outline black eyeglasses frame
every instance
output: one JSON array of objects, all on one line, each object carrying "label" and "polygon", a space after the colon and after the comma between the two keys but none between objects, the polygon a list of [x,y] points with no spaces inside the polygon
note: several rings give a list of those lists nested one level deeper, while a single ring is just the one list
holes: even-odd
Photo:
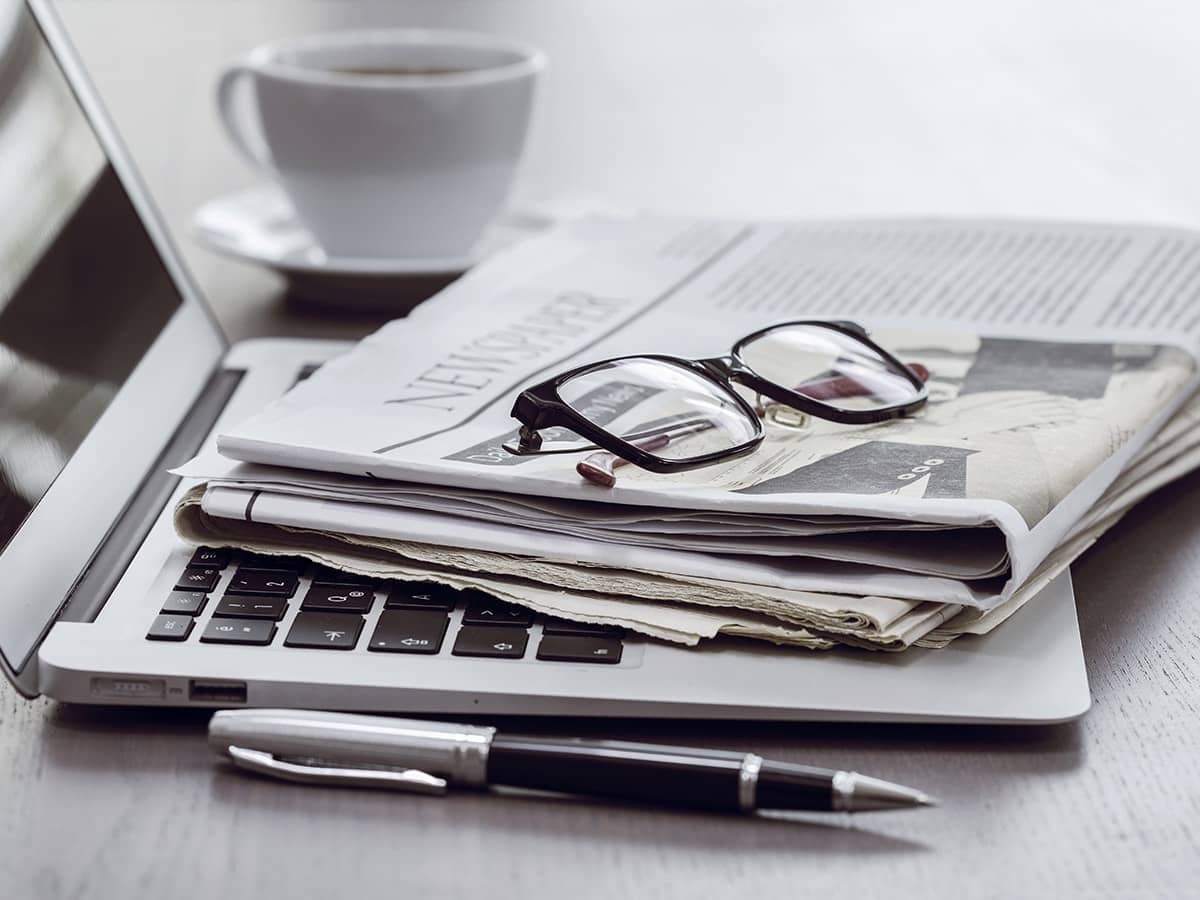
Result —
[{"label": "black eyeglasses frame", "polygon": [[[693,360],[663,354],[636,354],[597,361],[576,367],[522,391],[515,400],[511,413],[521,424],[518,448],[504,447],[517,455],[576,453],[601,448],[653,473],[673,474],[740,457],[754,451],[761,443],[765,434],[758,412],[731,387],[736,383],[777,402],[822,419],[848,425],[872,424],[899,418],[915,411],[924,405],[929,397],[924,380],[908,366],[870,339],[866,330],[855,322],[840,320],[794,320],[767,326],[737,340],[728,356]],[[662,459],[596,425],[562,400],[558,389],[571,379],[600,368],[641,358],[679,366],[703,377],[738,407],[755,428],[750,440],[730,448],[680,460]],[[905,376],[916,391],[916,397],[904,403],[876,409],[854,410],[840,408],[773,383],[757,374],[741,357],[742,348],[774,331],[802,326],[827,328],[860,342]],[[564,428],[591,442],[592,446],[542,450],[540,430],[557,427]]]}]

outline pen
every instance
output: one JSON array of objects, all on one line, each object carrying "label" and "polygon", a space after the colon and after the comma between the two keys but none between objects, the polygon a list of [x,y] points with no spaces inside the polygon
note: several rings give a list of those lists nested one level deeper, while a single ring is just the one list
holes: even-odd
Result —
[{"label": "pen", "polygon": [[209,742],[212,749],[243,769],[303,783],[387,788],[429,794],[445,794],[450,784],[474,789],[502,786],[611,798],[645,804],[745,813],[761,810],[818,810],[855,812],[935,805],[923,792],[864,775],[767,760],[755,754],[630,742],[536,737],[504,734],[493,727],[303,710],[218,710],[209,724]]}]

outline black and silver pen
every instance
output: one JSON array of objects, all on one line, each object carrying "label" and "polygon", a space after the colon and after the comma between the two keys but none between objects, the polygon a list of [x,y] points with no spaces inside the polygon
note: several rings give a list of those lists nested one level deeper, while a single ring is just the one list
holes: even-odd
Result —
[{"label": "black and silver pen", "polygon": [[211,719],[208,738],[213,749],[242,768],[304,783],[387,788],[431,794],[445,794],[450,784],[479,789],[502,786],[620,799],[643,804],[746,813],[762,810],[821,810],[854,812],[934,805],[934,801],[920,791],[859,774],[770,761],[755,754],[627,742],[535,737],[501,734],[493,727],[301,710],[267,709],[219,711]]}]

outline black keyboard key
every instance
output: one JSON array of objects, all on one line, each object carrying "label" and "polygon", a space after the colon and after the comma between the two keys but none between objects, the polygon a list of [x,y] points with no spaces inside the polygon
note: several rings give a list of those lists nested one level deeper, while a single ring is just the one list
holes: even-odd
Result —
[{"label": "black keyboard key", "polygon": [[624,635],[624,629],[616,626],[576,622],[559,619],[549,619],[543,625],[543,633],[549,635],[585,635],[621,639]]},{"label": "black keyboard key", "polygon": [[313,585],[335,585],[339,584],[372,585],[374,580],[368,577],[320,566],[313,573],[312,581]]},{"label": "black keyboard key", "polygon": [[537,653],[537,659],[545,660],[615,664],[620,662],[623,646],[619,640],[609,638],[583,635],[545,635],[540,642]]},{"label": "black keyboard key", "polygon": [[185,641],[190,634],[195,620],[189,615],[179,615],[163,614],[157,616],[146,636],[148,640],[169,641]]},{"label": "black keyboard key", "polygon": [[285,640],[285,646],[311,648],[347,650],[354,649],[364,624],[362,617],[336,613],[301,612],[297,615]]},{"label": "black keyboard key", "polygon": [[214,589],[221,577],[221,570],[210,567],[200,567],[188,566],[184,570],[173,590],[209,593]]},{"label": "black keyboard key", "polygon": [[463,623],[469,625],[504,625],[524,628],[532,624],[534,614],[530,610],[504,602],[480,591],[463,592],[470,594],[470,600],[463,618]]},{"label": "black keyboard key", "polygon": [[233,553],[228,549],[204,547],[199,547],[194,552],[188,565],[190,566],[215,568],[220,570],[228,566]]},{"label": "black keyboard key", "polygon": [[239,568],[235,574],[225,593],[248,596],[273,596],[288,598],[293,596],[299,584],[299,577],[294,573],[276,570],[267,570]]},{"label": "black keyboard key", "polygon": [[439,652],[449,621],[449,616],[443,612],[435,610],[385,610],[380,616],[376,627],[368,646],[370,651],[432,654]]},{"label": "black keyboard key", "polygon": [[338,585],[315,585],[309,589],[303,602],[302,610],[309,611],[363,613],[369,613],[374,603],[374,591],[368,586],[348,584]]},{"label": "black keyboard key", "polygon": [[432,582],[399,582],[391,586],[386,603],[386,609],[431,609],[449,611],[454,608],[460,595],[459,591],[449,586]]},{"label": "black keyboard key", "polygon": [[520,658],[525,654],[528,638],[528,632],[520,628],[488,625],[484,626],[466,625],[460,628],[452,652],[458,656],[510,658]]},{"label": "black keyboard key", "polygon": [[213,618],[209,622],[200,640],[205,643],[257,645],[267,645],[271,643],[276,633],[275,621],[264,619],[235,619]]},{"label": "black keyboard key", "polygon": [[309,561],[301,557],[251,553],[243,553],[239,558],[241,568],[247,569],[289,572],[299,575],[304,573],[309,565]]},{"label": "black keyboard key", "polygon": [[164,614],[171,614],[193,616],[199,615],[203,609],[208,598],[205,594],[197,592],[181,591],[173,591],[165,601],[160,612]]},{"label": "black keyboard key", "polygon": [[236,596],[225,595],[219,602],[213,613],[214,617],[250,618],[277,621],[287,612],[288,606],[287,599],[272,597]]}]

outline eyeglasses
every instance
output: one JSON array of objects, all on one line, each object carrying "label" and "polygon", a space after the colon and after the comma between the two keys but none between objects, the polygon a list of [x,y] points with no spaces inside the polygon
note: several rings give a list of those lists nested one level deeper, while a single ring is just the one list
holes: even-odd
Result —
[{"label": "eyeglasses", "polygon": [[[601,448],[642,468],[659,473],[676,473],[732,459],[753,452],[765,437],[760,417],[763,396],[818,418],[844,424],[871,424],[907,415],[923,406],[928,398],[923,376],[872,341],[860,325],[846,321],[795,321],[764,328],[738,340],[729,356],[695,360],[663,355],[629,356],[583,365],[522,391],[511,412],[521,424],[518,443],[504,443],[505,450],[518,455],[579,452]],[[759,410],[733,389],[735,383],[756,392]],[[588,442],[560,439],[551,429],[566,429]]]}]

